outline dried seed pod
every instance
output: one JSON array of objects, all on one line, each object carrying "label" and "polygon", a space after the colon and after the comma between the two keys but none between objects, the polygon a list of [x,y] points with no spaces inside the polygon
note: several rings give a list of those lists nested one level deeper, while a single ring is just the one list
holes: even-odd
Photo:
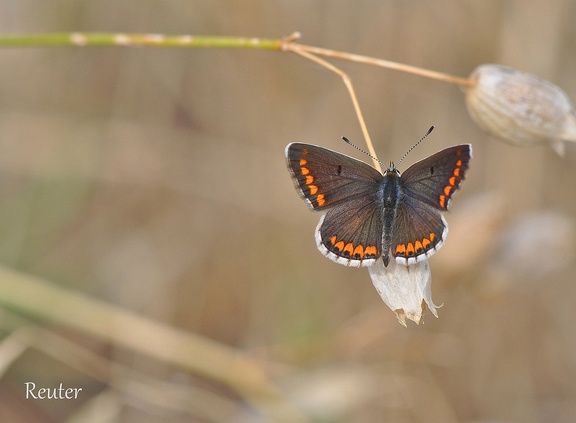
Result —
[{"label": "dried seed pod", "polygon": [[557,86],[541,78],[502,65],[486,64],[476,68],[470,77],[474,84],[466,93],[466,103],[468,111],[474,121],[487,132],[496,137],[518,146],[531,146],[540,143],[559,141],[576,141],[576,118],[572,104],[566,94]]}]

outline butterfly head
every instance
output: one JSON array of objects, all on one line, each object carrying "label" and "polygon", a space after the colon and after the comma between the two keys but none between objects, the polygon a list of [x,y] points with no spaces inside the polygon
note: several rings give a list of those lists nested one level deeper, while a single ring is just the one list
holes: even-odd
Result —
[{"label": "butterfly head", "polygon": [[397,168],[395,164],[391,161],[389,165],[384,173],[385,176],[394,176],[398,177],[400,176],[400,172]]}]

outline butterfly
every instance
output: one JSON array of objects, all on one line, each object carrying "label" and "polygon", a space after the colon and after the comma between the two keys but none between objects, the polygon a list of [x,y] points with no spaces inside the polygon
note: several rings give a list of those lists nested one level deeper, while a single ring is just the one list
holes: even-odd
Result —
[{"label": "butterfly", "polygon": [[298,191],[313,210],[325,212],[317,226],[315,236],[318,249],[331,260],[342,265],[356,267],[373,265],[381,256],[386,267],[393,256],[397,262],[408,266],[431,256],[444,244],[449,229],[442,213],[448,209],[452,196],[464,178],[472,155],[471,144],[453,145],[410,166],[401,174],[393,163],[382,173],[365,163],[349,156],[316,145],[301,143],[292,143],[287,145],[285,152],[288,166]]}]

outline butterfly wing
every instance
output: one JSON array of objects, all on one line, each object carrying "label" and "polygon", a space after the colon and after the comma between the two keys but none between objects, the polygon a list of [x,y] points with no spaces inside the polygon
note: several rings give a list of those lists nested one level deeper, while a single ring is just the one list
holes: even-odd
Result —
[{"label": "butterfly wing", "polygon": [[450,147],[418,162],[409,167],[402,175],[402,181],[405,194],[413,198],[421,201],[437,209],[444,211],[448,209],[450,199],[459,186],[465,175],[465,173],[468,168],[472,153],[472,148],[470,144],[465,144]]},{"label": "butterfly wing", "polygon": [[321,219],[316,230],[316,241],[318,249],[330,259],[340,264],[353,267],[368,266],[374,264],[376,260],[382,253],[382,235],[383,227],[380,209],[376,205],[373,198],[364,198],[359,197],[330,209]]},{"label": "butterfly wing", "polygon": [[291,143],[286,148],[286,155],[288,167],[291,172],[297,189],[302,196],[314,210],[324,210],[356,197],[361,197],[369,194],[375,184],[377,184],[382,180],[382,176],[378,171],[361,161],[337,152],[321,147],[309,144],[297,143]]},{"label": "butterfly wing", "polygon": [[297,143],[287,145],[286,152],[287,162],[297,188],[301,195],[314,210],[328,211],[320,220],[316,232],[316,239],[319,250],[329,258],[340,264],[357,267],[373,264],[381,254],[382,232],[381,210],[375,201],[375,196],[383,177],[378,171],[363,162],[348,156],[315,145]]},{"label": "butterfly wing", "polygon": [[448,233],[448,228],[442,212],[447,210],[452,196],[464,178],[472,155],[471,145],[467,144],[448,148],[416,163],[407,169],[401,176],[401,187],[403,195],[398,207],[393,228],[392,245],[392,254],[396,257],[397,261],[406,264],[411,264],[430,256],[442,246]]},{"label": "butterfly wing", "polygon": [[430,256],[442,246],[447,235],[448,229],[445,219],[439,211],[425,203],[406,196],[400,205],[399,203],[395,219],[392,240],[392,253],[398,262],[409,266]]}]

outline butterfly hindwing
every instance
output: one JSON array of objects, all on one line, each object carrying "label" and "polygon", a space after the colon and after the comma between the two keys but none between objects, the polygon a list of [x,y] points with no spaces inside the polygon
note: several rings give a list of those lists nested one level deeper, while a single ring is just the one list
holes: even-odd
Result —
[{"label": "butterfly hindwing", "polygon": [[409,197],[404,197],[403,201],[398,206],[393,227],[393,232],[391,249],[392,255],[396,258],[397,262],[407,265],[412,264],[425,258],[430,256],[442,246],[447,235],[448,228],[444,218],[438,211],[426,203]]},{"label": "butterfly hindwing", "polygon": [[331,209],[321,218],[316,231],[316,240],[319,250],[330,259],[340,264],[355,267],[365,266],[373,264],[382,253],[382,236],[383,226],[380,209],[376,206],[373,194],[365,197],[358,196],[347,202],[336,206]]}]

